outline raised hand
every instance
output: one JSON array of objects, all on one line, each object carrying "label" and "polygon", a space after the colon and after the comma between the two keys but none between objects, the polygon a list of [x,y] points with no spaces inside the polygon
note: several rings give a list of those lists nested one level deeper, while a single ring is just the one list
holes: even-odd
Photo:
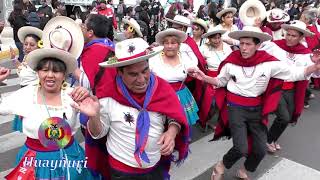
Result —
[{"label": "raised hand", "polygon": [[10,69],[4,68],[5,67],[0,67],[0,82],[1,82],[7,78],[10,74]]},{"label": "raised hand", "polygon": [[86,88],[79,86],[77,88],[76,86],[70,94],[69,94],[74,101],[77,102],[81,101],[86,98],[89,97],[90,93],[89,92]]},{"label": "raised hand", "polygon": [[188,75],[190,75],[190,76],[199,80],[204,81],[206,77],[206,76],[202,71],[197,68],[193,67],[187,69]]},{"label": "raised hand", "polygon": [[97,117],[99,114],[100,108],[100,104],[98,98],[95,96],[90,96],[81,101],[82,102],[72,104],[71,106],[77,110],[85,114],[90,117]]}]

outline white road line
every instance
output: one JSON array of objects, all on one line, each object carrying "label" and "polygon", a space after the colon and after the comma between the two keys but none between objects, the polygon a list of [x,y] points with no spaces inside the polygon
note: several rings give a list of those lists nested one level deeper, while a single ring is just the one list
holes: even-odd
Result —
[{"label": "white road line", "polygon": [[268,171],[265,174],[257,180],[282,180],[286,179],[295,180],[319,180],[320,178],[320,172],[316,170],[298,163],[290,160],[289,159],[281,158],[283,159],[279,162]]}]

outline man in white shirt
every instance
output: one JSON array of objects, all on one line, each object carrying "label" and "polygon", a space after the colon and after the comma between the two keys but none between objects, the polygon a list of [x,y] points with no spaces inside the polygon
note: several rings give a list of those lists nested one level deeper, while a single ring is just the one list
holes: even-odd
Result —
[{"label": "man in white shirt", "polygon": [[[217,105],[220,111],[220,119],[215,132],[213,141],[223,136],[231,136],[233,140],[233,147],[224,155],[223,160],[218,162],[213,169],[212,180],[222,179],[225,168],[230,169],[241,157],[246,157],[244,164],[237,172],[237,177],[244,179],[248,178],[247,171],[254,172],[266,154],[267,130],[267,115],[275,110],[281,93],[281,81],[276,79],[291,80],[304,80],[314,72],[320,70],[320,64],[316,64],[305,67],[290,66],[283,62],[278,60],[264,51],[258,51],[261,42],[270,40],[272,36],[262,33],[259,28],[246,26],[242,31],[234,31],[229,34],[230,37],[240,41],[240,50],[232,53],[223,62],[218,71],[218,76],[214,78],[206,76],[204,73],[197,69],[188,69],[189,75],[219,87],[216,91],[216,99]],[[316,57],[318,61],[320,57]]]},{"label": "man in white shirt", "polygon": [[[105,84],[105,91],[96,92],[99,100],[95,97],[88,98],[76,107],[83,113],[90,117],[88,122],[87,127],[93,139],[100,139],[106,136],[107,140],[105,144],[109,155],[97,158],[100,162],[99,166],[110,167],[104,171],[109,171],[112,180],[121,177],[124,179],[148,179],[161,180],[166,178],[170,165],[170,158],[174,149],[179,150],[179,160],[186,158],[188,150],[188,143],[183,139],[188,137],[189,130],[184,112],[175,93],[171,87],[163,80],[150,73],[148,59],[158,53],[159,51],[150,50],[147,42],[140,38],[134,38],[117,43],[115,50],[115,56],[107,61],[99,64],[100,66],[108,68],[117,67],[117,75],[112,77],[112,82]],[[88,153],[88,163],[90,166],[92,156],[98,155]],[[106,164],[101,163],[100,159],[108,158]],[[107,177],[108,173],[102,172]]]},{"label": "man in white shirt", "polygon": [[[313,64],[317,57],[312,55],[312,52],[309,48],[302,44],[303,38],[314,35],[309,31],[308,31],[305,23],[299,20],[295,20],[290,22],[290,24],[283,24],[282,29],[286,31],[285,39],[272,41],[273,42],[266,42],[262,44],[260,49],[265,51],[271,55],[291,66],[305,67]],[[303,110],[303,105],[309,103],[305,99],[306,90],[308,85],[308,81],[285,81],[282,87],[282,96],[277,109],[275,113],[277,116],[275,120],[269,130],[268,135],[268,142],[267,146],[269,152],[273,153],[281,149],[280,145],[277,141],[281,135],[285,130],[289,123],[296,123]],[[312,77],[317,77],[315,73]]]}]

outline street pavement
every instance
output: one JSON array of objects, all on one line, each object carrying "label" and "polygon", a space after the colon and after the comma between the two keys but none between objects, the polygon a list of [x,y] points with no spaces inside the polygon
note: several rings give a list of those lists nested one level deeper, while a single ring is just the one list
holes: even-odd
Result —
[{"label": "street pavement", "polygon": [[[320,125],[319,113],[320,101],[320,93],[317,91],[313,91],[317,97],[310,102],[310,108],[305,110],[300,120],[296,126],[288,128],[279,141],[283,149],[277,153],[267,155],[260,165],[256,172],[250,174],[252,179],[263,180],[320,180],[320,133],[319,129]],[[198,126],[192,127],[192,141],[190,147],[190,153],[188,157],[180,167],[173,166],[170,173],[173,180],[209,180],[211,175],[213,165],[222,158],[223,154],[232,146],[231,140],[224,140],[213,142],[208,142],[213,136],[212,131],[209,127],[206,132]],[[0,116],[0,180],[14,167],[15,157],[25,140],[25,136],[18,132],[12,132],[11,127],[13,116],[8,114],[7,116]],[[10,94],[19,88],[19,81],[13,70],[11,77],[6,86],[0,86],[0,91],[4,97]],[[243,160],[225,172],[225,180],[229,180],[237,179],[233,176]],[[83,146],[83,137],[79,131],[75,137]],[[12,66],[8,62],[4,66]]]}]

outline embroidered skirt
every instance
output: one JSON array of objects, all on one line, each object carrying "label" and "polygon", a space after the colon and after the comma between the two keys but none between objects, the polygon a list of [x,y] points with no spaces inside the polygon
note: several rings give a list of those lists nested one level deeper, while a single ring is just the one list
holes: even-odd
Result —
[{"label": "embroidered skirt", "polygon": [[184,88],[176,92],[177,95],[181,103],[184,108],[184,110],[186,114],[188,120],[188,124],[190,125],[194,125],[199,118],[199,117],[197,113],[199,110],[195,100],[191,93],[187,87],[184,87]]},{"label": "embroidered skirt", "polygon": [[[80,180],[95,179],[91,174],[87,168],[85,154],[83,149],[75,139],[72,144],[66,148],[55,151],[45,152],[37,151],[30,149],[24,144],[17,155],[16,162],[17,166],[22,160],[26,166],[30,166],[34,167],[35,177],[37,179],[45,180],[54,179],[62,179],[69,180],[67,179],[74,180],[72,179]],[[25,157],[25,153],[30,152],[30,150],[35,152],[36,154],[34,159],[29,157]]]}]

